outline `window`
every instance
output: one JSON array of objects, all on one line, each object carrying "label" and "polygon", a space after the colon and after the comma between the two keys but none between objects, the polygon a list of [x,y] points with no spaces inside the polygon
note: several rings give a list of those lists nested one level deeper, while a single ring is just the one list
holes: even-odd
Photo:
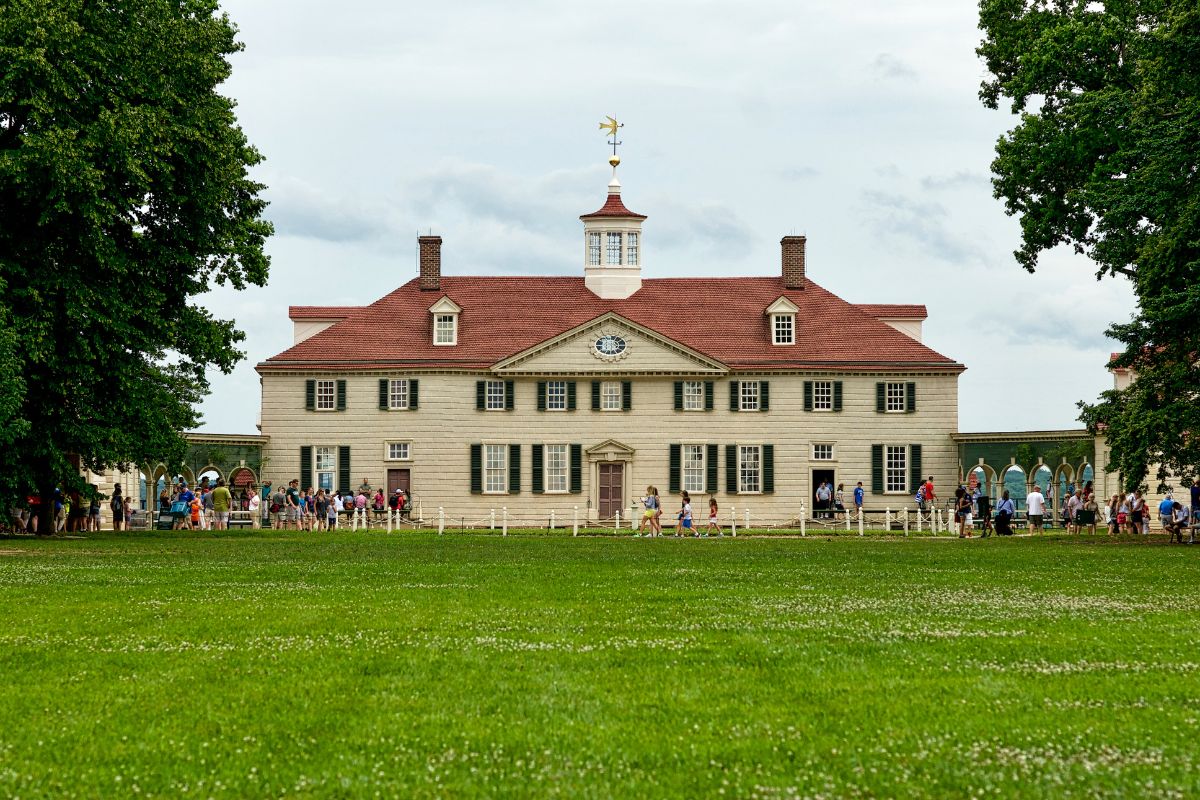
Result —
[{"label": "window", "polygon": [[907,446],[889,446],[885,446],[885,493],[907,493]]},{"label": "window", "polygon": [[606,237],[607,244],[606,251],[606,263],[609,265],[621,265],[621,234],[618,232],[607,232]]},{"label": "window", "polygon": [[485,445],[485,463],[484,492],[489,493],[506,493],[508,488],[507,459],[508,445]]},{"label": "window", "polygon": [[388,408],[393,410],[400,409],[407,409],[409,405],[409,398],[408,394],[409,382],[407,379],[390,379],[388,386]]},{"label": "window", "polygon": [[637,265],[639,256],[638,253],[638,233],[631,232],[626,235],[626,242],[627,254],[626,263],[629,265]]},{"label": "window", "polygon": [[833,385],[832,381],[813,381],[813,409],[818,411],[825,410],[832,410],[833,406]]},{"label": "window", "polygon": [[905,384],[902,382],[890,382],[886,384],[886,399],[885,410],[888,412],[902,412],[906,411],[906,401]]},{"label": "window", "polygon": [[544,471],[545,491],[549,493],[556,492],[566,492],[568,488],[568,450],[565,444],[545,445],[545,462]]},{"label": "window", "polygon": [[436,314],[434,318],[435,322],[434,327],[434,345],[456,345],[456,325],[457,315],[453,314]]},{"label": "window", "polygon": [[794,319],[793,315],[787,314],[777,314],[773,315],[774,325],[774,344],[779,345],[786,345],[794,343]]},{"label": "window", "polygon": [[[330,447],[314,447],[315,460],[316,488],[330,491],[334,490],[335,456],[335,447]],[[300,487],[304,489],[309,487]]]},{"label": "window", "polygon": [[410,443],[406,442],[388,442],[386,450],[386,460],[410,460]]},{"label": "window", "polygon": [[697,444],[684,444],[682,448],[682,489],[692,493],[701,493],[705,491],[706,487],[705,454],[705,446]]},{"label": "window", "polygon": [[825,461],[834,459],[833,451],[834,449],[833,444],[813,444],[813,460]]},{"label": "window", "polygon": [[700,381],[685,381],[683,384],[683,409],[690,411],[700,411],[704,410],[705,404],[705,391],[704,383]]},{"label": "window", "polygon": [[567,385],[565,381],[549,381],[546,385],[546,409],[551,411],[567,409]]},{"label": "window", "polygon": [[756,493],[761,491],[761,447],[757,445],[738,446],[739,464],[739,493]]},{"label": "window", "polygon": [[618,411],[622,410],[622,386],[620,381],[606,381],[601,383],[601,410],[608,411]]},{"label": "window", "polygon": [[315,385],[316,395],[316,401],[315,408],[318,410],[335,410],[336,406],[335,397],[335,381],[331,380],[317,380]]},{"label": "window", "polygon": [[759,404],[760,386],[758,381],[742,381],[739,386],[740,398],[740,411],[759,411]]},{"label": "window", "polygon": [[505,410],[506,406],[505,385],[504,381],[486,380],[486,403],[485,408],[488,410]]},{"label": "window", "polygon": [[590,232],[588,235],[588,265],[597,266],[601,264],[601,234],[598,232]]}]

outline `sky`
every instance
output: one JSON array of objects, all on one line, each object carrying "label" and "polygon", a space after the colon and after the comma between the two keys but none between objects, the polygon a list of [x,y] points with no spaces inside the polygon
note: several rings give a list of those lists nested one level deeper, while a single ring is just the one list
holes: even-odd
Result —
[{"label": "sky", "polygon": [[819,2],[808,0],[648,0],[413,3],[408,0],[227,0],[223,7],[238,27],[246,50],[233,57],[233,76],[221,90],[238,101],[239,122],[266,160],[256,170],[277,233],[266,245],[272,261],[269,285],[239,292],[217,287],[200,301],[244,330],[246,359],[229,375],[211,372],[212,393],[201,406],[205,432],[255,433],[260,392],[254,365],[292,345],[288,305],[367,305],[416,275],[416,236],[427,232],[442,235],[444,274],[582,274],[581,215],[602,205],[610,172],[601,121],[608,114],[623,122],[620,177],[627,206],[649,217],[644,226],[643,277],[774,275],[780,271],[779,239],[785,234],[807,235],[807,276],[850,302],[926,304],[925,343],[968,366],[959,383],[960,431],[1078,428],[1076,403],[1109,388],[1107,326],[1131,317],[1135,301],[1125,278],[1096,279],[1093,263],[1065,248],[1045,254],[1034,275],[1015,264],[1020,227],[992,194],[989,172],[996,139],[1018,121],[1010,112],[986,110],[976,96],[986,71],[974,51],[980,40],[975,4],[962,0]]}]

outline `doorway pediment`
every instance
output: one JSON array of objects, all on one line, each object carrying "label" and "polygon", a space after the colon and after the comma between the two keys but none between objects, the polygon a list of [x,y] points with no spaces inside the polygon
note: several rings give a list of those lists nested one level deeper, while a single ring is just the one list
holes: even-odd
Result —
[{"label": "doorway pediment", "polygon": [[589,461],[632,461],[635,453],[634,449],[614,439],[609,439],[587,448],[584,452]]}]

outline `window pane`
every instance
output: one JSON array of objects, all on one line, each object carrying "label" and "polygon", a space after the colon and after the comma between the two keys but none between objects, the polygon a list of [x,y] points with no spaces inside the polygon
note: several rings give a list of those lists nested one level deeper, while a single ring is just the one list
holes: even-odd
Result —
[{"label": "window pane", "polygon": [[409,384],[407,379],[393,379],[389,381],[389,389],[388,404],[390,409],[404,409],[408,407],[408,386]]},{"label": "window pane", "polygon": [[638,233],[626,233],[627,253],[627,258],[626,263],[630,265],[637,265],[639,256],[638,253]]},{"label": "window pane", "polygon": [[685,381],[683,387],[683,406],[685,410],[704,410],[704,386],[703,382],[697,381]]},{"label": "window pane", "polygon": [[485,491],[491,493],[501,493],[507,491],[507,453],[508,449],[506,445],[485,445]]},{"label": "window pane", "polygon": [[609,381],[601,383],[601,406],[602,410],[622,410],[622,387],[620,382],[614,381]]},{"label": "window pane", "polygon": [[705,482],[706,478],[705,465],[705,446],[688,444],[682,446],[683,489],[689,492],[698,493],[704,492],[706,487]]},{"label": "window pane", "polygon": [[456,319],[455,315],[437,315],[435,319],[435,342],[439,344],[453,344],[455,340],[455,329]]},{"label": "window pane", "polygon": [[757,411],[759,408],[759,381],[742,381],[739,386],[740,390],[741,410],[746,411]]},{"label": "window pane", "polygon": [[545,445],[545,492],[567,492],[568,466],[567,445],[560,444],[558,445]]},{"label": "window pane", "polygon": [[486,408],[489,410],[505,410],[505,383],[502,381],[487,381],[486,386]]},{"label": "window pane", "polygon": [[[330,492],[333,488],[333,480],[335,469],[335,451],[333,447],[315,447],[314,452],[314,464],[316,475],[316,488],[324,489]],[[310,487],[300,487],[305,490]]]},{"label": "window pane", "polygon": [[775,325],[775,344],[789,344],[793,343],[794,333],[794,324],[792,315],[775,315],[774,319]]},{"label": "window pane", "polygon": [[409,443],[390,443],[388,447],[388,458],[392,460],[407,460],[409,457]]},{"label": "window pane", "polygon": [[593,232],[588,234],[588,265],[601,265],[601,235],[597,232]]},{"label": "window pane", "polygon": [[760,446],[739,446],[739,492],[760,492]]},{"label": "window pane", "polygon": [[907,492],[907,448],[903,446],[885,446],[885,492]]},{"label": "window pane", "polygon": [[546,387],[546,408],[549,410],[565,410],[567,407],[567,393],[565,381],[549,381]]},{"label": "window pane", "polygon": [[905,384],[900,382],[886,384],[886,411],[906,411],[905,394]]},{"label": "window pane", "polygon": [[813,444],[813,456],[814,460],[832,460],[833,456],[833,444]]},{"label": "window pane", "polygon": [[609,265],[621,265],[621,234],[618,232],[610,232],[606,234],[607,239],[606,254],[606,263]]},{"label": "window pane", "polygon": [[816,410],[832,410],[833,405],[832,400],[833,390],[831,381],[817,381],[813,383],[813,408]]},{"label": "window pane", "polygon": [[335,382],[332,380],[318,380],[316,383],[316,408],[324,410],[335,408]]}]

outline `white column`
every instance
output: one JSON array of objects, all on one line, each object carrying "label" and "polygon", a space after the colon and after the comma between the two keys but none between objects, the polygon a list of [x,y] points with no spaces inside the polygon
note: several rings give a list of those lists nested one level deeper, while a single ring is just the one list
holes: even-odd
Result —
[{"label": "white column", "polygon": [[496,526],[496,512],[494,508],[490,509],[489,530],[494,530]]},{"label": "white column", "polygon": [[848,507],[845,511],[845,519],[846,529],[848,533],[851,529],[851,513]]},{"label": "white column", "polygon": [[552,509],[550,512],[549,526],[552,531],[556,529],[555,515],[555,511]]},{"label": "white column", "polygon": [[502,507],[502,535],[507,537],[508,525],[508,517],[507,506]]},{"label": "white column", "polygon": [[905,538],[909,536],[909,511],[907,507],[903,509],[903,520]]},{"label": "white column", "polygon": [[858,532],[860,537],[864,535],[864,515],[860,509],[858,516]]},{"label": "white column", "polygon": [[445,520],[445,516],[444,507],[439,507],[438,512],[438,534],[440,535],[444,534]]},{"label": "white column", "polygon": [[745,526],[746,530],[750,530],[750,511],[747,507],[745,510]]},{"label": "white column", "polygon": [[885,532],[890,534],[891,522],[891,517],[890,506],[887,506],[885,510]]},{"label": "white column", "polygon": [[736,509],[732,506],[730,507],[731,521],[731,535],[736,538],[737,532],[737,522]]},{"label": "white column", "polygon": [[620,516],[620,510],[619,508],[615,510],[614,525],[614,531],[619,533],[621,527]]},{"label": "white column", "polygon": [[802,501],[800,508],[800,531],[802,537],[806,536],[806,520],[807,514],[806,503]]},{"label": "white column", "polygon": [[573,523],[573,537],[578,535],[579,524],[578,505],[574,506]]}]

